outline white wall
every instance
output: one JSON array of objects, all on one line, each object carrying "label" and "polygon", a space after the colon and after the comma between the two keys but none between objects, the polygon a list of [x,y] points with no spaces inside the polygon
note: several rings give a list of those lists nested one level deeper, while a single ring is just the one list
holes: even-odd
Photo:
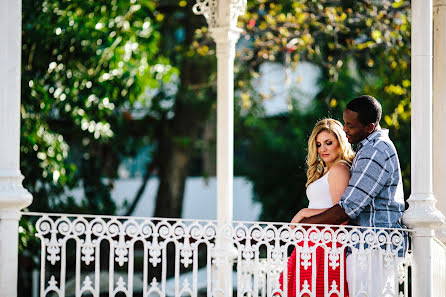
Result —
[{"label": "white wall", "polygon": [[[216,178],[212,177],[205,179],[202,177],[189,177],[186,181],[182,218],[191,219],[213,220],[217,218],[216,213],[217,201]],[[243,177],[234,177],[234,207],[233,214],[234,220],[243,221],[257,221],[261,211],[261,203],[253,201],[252,184]],[[129,205],[141,184],[141,178],[118,179],[111,194],[118,207],[118,214],[121,215],[125,214],[125,208],[120,208],[127,198]],[[144,193],[139,202],[132,216],[145,217],[150,217],[154,215],[156,193],[159,181],[156,177],[149,180]],[[78,201],[84,196],[82,188],[70,192]]]},{"label": "white wall", "polygon": [[290,66],[285,66],[279,63],[265,62],[260,67],[260,74],[259,78],[253,80],[253,85],[259,93],[263,94],[268,99],[263,102],[266,115],[273,116],[281,113],[285,113],[289,112],[289,103],[290,98],[298,99],[298,106],[305,109],[310,106],[314,98],[319,91],[318,82],[321,72],[317,66],[308,62],[300,62],[294,69]]}]

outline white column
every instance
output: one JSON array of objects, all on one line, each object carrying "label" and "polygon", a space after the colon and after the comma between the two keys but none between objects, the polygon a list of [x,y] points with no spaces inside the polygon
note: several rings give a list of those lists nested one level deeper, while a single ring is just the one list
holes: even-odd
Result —
[{"label": "white column", "polygon": [[219,222],[230,223],[233,218],[233,161],[234,139],[234,71],[235,45],[240,35],[239,31],[234,30],[227,28],[216,28],[211,31],[212,36],[216,42],[217,60],[217,218]]},{"label": "white column", "polygon": [[[433,61],[433,126],[433,157],[435,161],[433,165],[434,170],[433,179],[433,189],[434,195],[437,200],[437,207],[445,216],[446,212],[446,156],[445,152],[446,144],[446,123],[444,119],[446,112],[446,22],[446,0],[434,0],[433,11],[434,24],[433,49],[434,56]],[[438,235],[445,244],[446,242],[446,226],[444,223]]]},{"label": "white column", "polygon": [[0,274],[0,296],[17,296],[18,234],[18,221],[20,217],[20,209],[30,204],[32,200],[31,196],[22,186],[23,177],[20,172],[19,164],[20,118],[20,82],[21,52],[21,21],[22,13],[20,0],[4,0],[0,12],[0,28],[2,28],[0,35],[0,135],[1,142],[0,149]]},{"label": "white column", "polygon": [[228,0],[206,1],[198,0],[194,8],[194,13],[204,15],[207,20],[211,34],[216,43],[217,57],[217,218],[219,226],[219,236],[216,244],[217,256],[217,290],[223,290],[225,297],[232,297],[232,260],[237,256],[237,252],[233,245],[232,238],[225,237],[228,233],[223,230],[232,223],[233,215],[233,169],[234,115],[234,69],[235,47],[240,35],[241,30],[236,27],[237,17],[244,12],[246,7],[246,0]]},{"label": "white column", "polygon": [[[211,33],[216,43],[217,57],[217,219],[221,229],[232,223],[233,215],[233,164],[234,120],[234,71],[235,45],[239,38],[241,32],[228,27],[211,29]],[[223,262],[218,273],[220,288],[225,288],[225,296],[228,297],[232,296],[232,260],[237,257],[237,250],[233,247],[232,238],[223,238],[226,233],[222,230],[217,245],[224,256]]]},{"label": "white column", "polygon": [[241,29],[237,28],[236,24],[238,16],[244,12],[246,7],[246,0],[233,0],[207,1],[197,0],[197,4],[193,7],[194,13],[204,15],[208,23],[210,32],[216,43],[217,55],[217,162],[217,218],[220,223],[228,223],[232,221],[233,209],[233,169],[234,109],[234,69],[235,47],[240,35]]},{"label": "white column", "polygon": [[404,223],[415,230],[413,237],[413,284],[414,296],[434,296],[434,286],[433,282],[434,278],[432,251],[432,243],[434,234],[433,229],[444,221],[444,217],[435,207],[436,200],[433,194],[432,133],[432,14],[432,0],[412,0],[412,29],[411,83],[412,87],[411,110],[412,114],[411,125],[411,193],[409,200],[409,209],[404,213],[403,218]]}]

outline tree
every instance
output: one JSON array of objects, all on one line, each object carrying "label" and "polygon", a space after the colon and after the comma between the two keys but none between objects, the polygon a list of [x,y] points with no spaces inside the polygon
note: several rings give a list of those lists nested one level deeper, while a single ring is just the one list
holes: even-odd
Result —
[{"label": "tree", "polygon": [[[409,48],[410,40],[409,5],[401,1],[307,1],[281,2],[261,1],[258,9],[251,3],[249,11],[240,21],[246,24],[245,39],[251,42],[241,53],[239,58],[243,61],[237,82],[240,88],[239,109],[239,150],[245,152],[238,170],[254,182],[255,195],[263,204],[262,219],[288,221],[305,203],[304,189],[305,179],[301,171],[305,171],[306,140],[316,120],[326,116],[342,119],[342,112],[349,100],[363,93],[372,94],[381,100],[386,115],[381,124],[389,128],[400,155],[406,194],[410,183],[409,143],[410,111],[410,73],[409,69],[410,55]],[[298,104],[293,104],[290,113],[274,118],[259,118],[263,96],[255,91],[250,84],[251,78],[265,61],[275,61],[292,67],[301,61],[308,61],[321,68],[320,90],[310,110],[301,110]],[[291,101],[299,102],[299,94],[290,94]]]},{"label": "tree", "polygon": [[[177,72],[159,50],[160,36],[156,23],[155,8],[152,1],[120,1],[64,0],[52,1],[38,0],[23,3],[22,47],[21,170],[25,177],[24,185],[34,196],[33,204],[28,208],[33,211],[108,214],[113,214],[117,208],[111,199],[110,192],[117,174],[117,167],[124,157],[134,154],[147,140],[154,131],[154,125],[142,129],[129,118],[138,105],[148,104],[152,99],[148,94],[151,89],[161,88]],[[21,221],[20,246],[21,250],[20,273],[30,269],[33,256],[40,247],[35,241],[33,225],[25,216]],[[75,187],[82,187],[86,195],[79,201],[67,196],[66,191]],[[24,297],[29,295],[27,285],[30,281],[23,281],[19,290]]]},{"label": "tree", "polygon": [[168,96],[164,90],[160,89],[156,96],[160,103],[169,102],[159,109],[161,116],[155,119],[150,113],[140,121],[142,126],[156,122],[157,128],[150,141],[155,148],[140,188],[127,214],[131,213],[141,197],[147,182],[152,174],[156,171],[160,182],[156,200],[155,216],[166,217],[181,217],[185,182],[188,175],[192,157],[200,145],[200,138],[205,122],[215,109],[216,87],[215,77],[216,63],[212,42],[207,34],[204,18],[194,15],[192,11],[192,4],[185,1],[161,1],[156,3],[156,17],[163,37],[160,44],[160,50],[169,60],[172,66],[178,70],[178,77],[175,84],[175,91]]},{"label": "tree", "polygon": [[[34,202],[29,209],[44,211],[56,208],[69,211],[101,213],[113,213],[116,207],[110,197],[110,191],[121,158],[135,152],[141,142],[132,124],[127,118],[135,103],[151,100],[146,94],[149,88],[159,88],[162,81],[168,81],[175,70],[159,52],[160,35],[156,28],[154,5],[151,1],[91,1],[35,1],[24,3],[23,12],[22,127],[21,152],[21,169],[26,178],[23,185],[34,195]],[[83,186],[86,197],[79,206],[71,197],[60,199],[66,190],[77,186]]]},{"label": "tree", "polygon": [[[22,169],[26,177],[25,184],[37,198],[32,208],[41,210],[62,204],[73,211],[74,201],[68,198],[61,203],[59,196],[68,188],[81,184],[88,198],[83,203],[91,213],[111,213],[115,210],[109,193],[117,173],[117,167],[124,156],[134,154],[143,145],[151,144],[151,157],[140,190],[129,211],[133,210],[151,174],[156,173],[160,180],[157,198],[156,216],[181,217],[185,181],[192,157],[202,145],[200,138],[205,121],[215,113],[215,88],[216,76],[215,47],[207,29],[204,18],[193,15],[191,5],[184,1],[147,1],[128,3],[116,0],[110,3],[72,1],[27,3],[24,8],[24,50],[23,109]],[[338,117],[347,99],[362,91],[376,91],[372,87],[382,84],[385,94],[403,89],[403,98],[408,98],[407,81],[394,72],[387,77],[387,68],[373,61],[378,57],[406,66],[408,29],[407,5],[400,1],[321,1],[286,2],[258,1],[248,2],[248,13],[240,19],[240,26],[245,28],[236,62],[237,109],[245,126],[260,131],[266,127],[261,118],[262,97],[252,88],[251,81],[264,61],[277,61],[291,66],[304,60],[313,62],[322,69],[321,89],[314,111],[298,110],[299,117],[307,115],[313,120],[316,110],[328,110],[330,115]],[[392,117],[384,120],[398,131],[399,123],[406,124],[408,104],[386,98],[384,106],[396,110]],[[139,101],[144,108],[143,118],[136,118],[131,111]],[[302,130],[290,134],[306,135]],[[390,48],[393,54],[385,55]]]},{"label": "tree", "polygon": [[[167,121],[157,139],[159,150],[158,158],[159,178],[160,182],[157,194],[155,216],[168,217],[181,217],[185,182],[189,172],[189,166],[193,152],[196,147],[205,122],[212,112],[216,97],[215,86],[215,77],[216,65],[214,57],[203,56],[195,45],[200,38],[200,30],[203,26],[205,20],[193,14],[191,3],[186,4],[184,0],[173,6],[160,3],[159,9],[165,16],[165,20],[161,25],[161,31],[164,37],[162,47],[174,66],[179,69],[179,81],[173,109],[174,114],[171,120]],[[172,45],[172,40],[177,42]]]}]

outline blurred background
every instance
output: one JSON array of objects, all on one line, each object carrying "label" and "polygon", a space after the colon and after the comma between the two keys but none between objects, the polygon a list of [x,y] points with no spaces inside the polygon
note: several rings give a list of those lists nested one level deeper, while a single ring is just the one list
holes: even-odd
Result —
[{"label": "blurred background", "polygon": [[[215,45],[208,31],[205,18],[192,14],[193,1],[175,0],[23,0],[21,142],[21,172],[25,176],[24,185],[35,197],[29,211],[216,219],[216,68]],[[239,19],[239,27],[243,29],[237,48],[235,64],[235,141],[234,220],[287,221],[308,202],[305,196],[307,140],[316,121],[326,116],[342,120],[342,112],[348,101],[361,94],[371,94],[383,104],[382,126],[388,128],[398,150],[407,198],[410,188],[410,1],[339,0],[248,1],[248,12]],[[22,218],[20,235],[21,255],[21,278],[30,279],[36,256],[29,252],[39,245],[30,236],[34,227]],[[31,282],[23,281],[20,296],[30,296]]]}]

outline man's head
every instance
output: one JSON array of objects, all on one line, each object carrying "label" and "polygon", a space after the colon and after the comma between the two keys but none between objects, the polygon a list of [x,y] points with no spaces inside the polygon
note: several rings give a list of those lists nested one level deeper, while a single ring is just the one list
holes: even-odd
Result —
[{"label": "man's head", "polygon": [[358,143],[364,139],[379,127],[379,122],[381,118],[382,112],[381,104],[373,97],[368,95],[362,95],[349,102],[346,107],[343,114],[344,126],[344,130],[347,135],[348,141],[353,144]]}]

